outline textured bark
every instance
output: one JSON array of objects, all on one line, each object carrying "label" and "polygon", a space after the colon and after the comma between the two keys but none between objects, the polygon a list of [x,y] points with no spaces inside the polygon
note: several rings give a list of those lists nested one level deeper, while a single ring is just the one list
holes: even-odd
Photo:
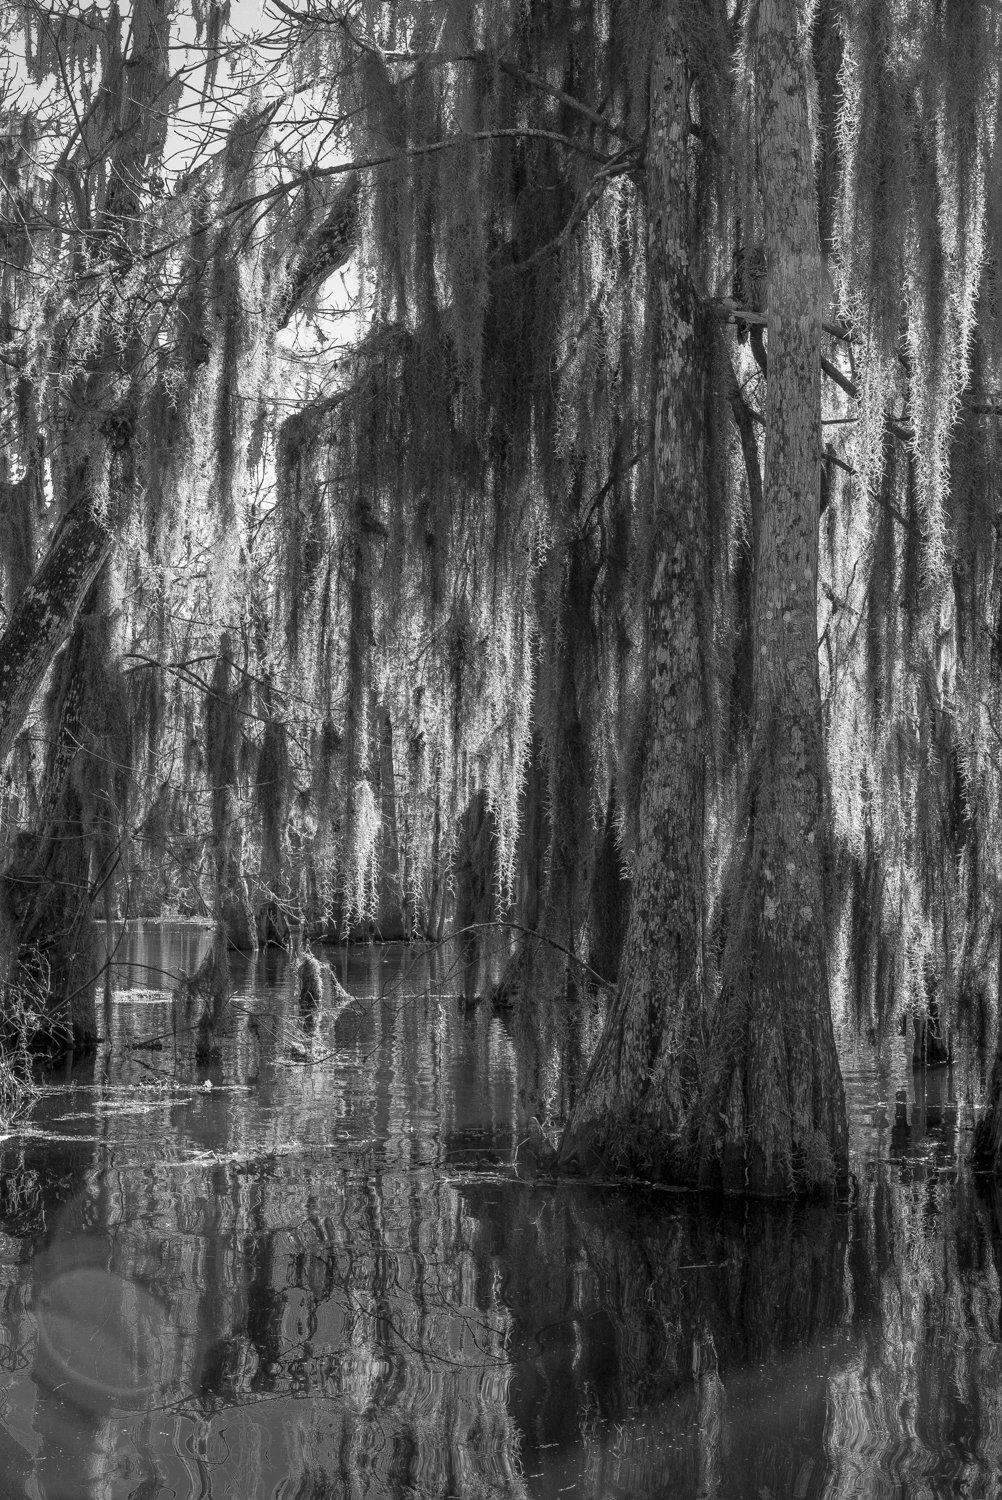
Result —
[{"label": "textured bark", "polygon": [[703,467],[703,366],[699,348],[706,342],[690,271],[687,70],[675,5],[663,4],[652,43],[649,141],[647,155],[649,314],[655,324],[652,401],[654,421],[652,540],[655,551],[647,621],[649,716],[629,925],[614,1006],[560,1148],[562,1162],[602,1160],[613,1169],[665,1178],[680,1175],[683,1128],[697,1075],[703,999],[705,731],[705,633],[702,615],[709,529]]},{"label": "textured bark", "polygon": [[845,1104],[831,1021],[825,916],[825,854],[828,842],[817,638],[818,525],[819,521],[821,276],[806,63],[800,43],[797,0],[763,0],[759,14],[756,57],[758,141],[768,274],[769,330],[766,454],[761,524],[757,538],[752,616],[752,742],[737,898],[724,957],[722,996],[715,1019],[710,1071],[701,1110],[700,1175],[704,1184],[735,1192],[774,1196],[830,1185],[847,1170]]},{"label": "textured bark", "polygon": [[[548,670],[540,685],[546,697],[537,717],[549,720],[547,739],[547,803],[550,832],[544,908],[540,920],[541,932],[582,961],[586,958],[586,934],[591,880],[597,837],[593,814],[594,760],[592,743],[588,728],[598,647],[592,626],[592,603],[596,569],[586,536],[571,534],[565,577],[555,583],[561,602],[547,642]],[[557,989],[574,995],[581,976],[576,964],[563,963]]]},{"label": "textured bark", "polygon": [[311,295],[315,295],[325,280],[347,263],[355,249],[358,231],[361,194],[359,177],[353,173],[335,193],[326,217],[303,241],[298,253],[287,269],[285,286],[276,306],[276,328],[285,328],[293,315]]},{"label": "textured bark", "polygon": [[604,823],[596,850],[590,897],[589,935],[590,941],[589,966],[604,979],[614,983],[618,975],[628,923],[630,903],[630,882],[624,866],[624,858],[619,835],[615,789],[613,785],[609,793]]},{"label": "textured bark", "polygon": [[[288,948],[291,942],[285,838],[290,772],[286,726],[279,720],[272,718],[266,724],[258,771],[257,791],[261,818],[261,850],[258,882],[261,890],[257,905],[256,917],[258,940],[260,947]],[[272,710],[270,683],[265,698],[265,708]]]},{"label": "textured bark", "polygon": [[242,731],[238,704],[239,684],[235,681],[230,637],[224,632],[210,688],[205,697],[205,733],[207,768],[209,778],[212,833],[212,850],[215,872],[215,913],[218,929],[232,948],[246,953],[257,950],[257,927],[244,868],[244,826],[239,780],[239,754]]},{"label": "textured bark", "polygon": [[22,594],[5,630],[0,635],[0,765],[6,760],[56,651],[71,632],[84,598],[111,551],[113,536],[89,485],[87,472],[82,475],[79,496],[57,525],[40,566]]},{"label": "textured bark", "polygon": [[[20,834],[2,878],[3,908],[10,939],[11,970],[15,983],[38,996],[39,1026],[36,1044],[48,1050],[86,1050],[96,1039],[95,983],[97,976],[94,923],[91,916],[95,853],[85,828],[80,790],[71,772],[87,736],[84,695],[87,656],[95,646],[84,615],[54,669],[50,735],[35,827]],[[96,607],[99,587],[92,591],[89,609]]]}]

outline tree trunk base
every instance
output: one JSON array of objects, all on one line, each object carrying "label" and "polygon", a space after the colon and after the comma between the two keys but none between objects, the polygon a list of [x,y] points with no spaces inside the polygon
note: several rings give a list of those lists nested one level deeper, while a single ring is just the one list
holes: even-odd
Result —
[{"label": "tree trunk base", "polygon": [[560,1170],[587,1176],[609,1175],[626,1180],[681,1186],[690,1184],[694,1178],[691,1152],[687,1151],[685,1141],[670,1128],[666,1131],[653,1113],[648,1111],[625,1111],[617,1106],[592,1113],[584,1120],[571,1120],[560,1144],[558,1156]]},{"label": "tree trunk base", "polygon": [[699,1183],[702,1188],[737,1195],[766,1198],[832,1195],[848,1182],[847,1132],[844,1093],[832,1027],[826,963],[818,935],[807,920],[776,926],[759,912],[760,884],[751,880],[740,930],[731,936],[729,954],[733,967],[714,1019],[714,1043],[707,1084],[699,1104]]},{"label": "tree trunk base", "polygon": [[281,904],[274,900],[269,900],[259,907],[256,920],[257,940],[260,948],[278,948],[288,951],[292,944],[292,933],[287,914]]},{"label": "tree trunk base", "polygon": [[258,945],[257,929],[253,910],[245,880],[241,878],[238,884],[224,894],[219,904],[219,919],[221,928],[230,947],[241,952],[252,953],[257,951]]}]

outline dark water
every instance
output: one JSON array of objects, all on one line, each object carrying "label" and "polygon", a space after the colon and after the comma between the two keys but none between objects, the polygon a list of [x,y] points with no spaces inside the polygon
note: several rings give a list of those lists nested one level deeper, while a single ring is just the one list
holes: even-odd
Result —
[{"label": "dark water", "polygon": [[122,944],[109,1045],[88,1068],[51,1081],[25,1129],[1,1143],[0,1497],[107,1500],[399,1497],[826,1497],[997,1496],[1002,1490],[1002,1347],[1000,1343],[1000,1200],[980,1192],[963,1166],[970,1112],[945,1072],[916,1084],[898,1057],[847,1062],[859,1192],[852,1206],[711,1211],[691,1196],[517,1178],[508,1164],[521,1122],[531,1110],[558,1112],[597,1018],[580,1009],[538,1030],[460,1007],[444,958],[376,948],[350,955],[340,976],[357,999],[306,1032],[282,963],[236,970],[236,1000],[211,1034],[165,992],[178,968],[194,969],[204,934],[146,929]]}]

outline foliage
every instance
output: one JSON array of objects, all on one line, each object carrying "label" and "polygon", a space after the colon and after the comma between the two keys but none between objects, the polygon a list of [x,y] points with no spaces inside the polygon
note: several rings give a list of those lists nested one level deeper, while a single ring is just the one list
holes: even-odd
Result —
[{"label": "foliage", "polygon": [[[639,789],[650,769],[650,601],[661,534],[655,501],[651,291],[648,111],[652,25],[669,15],[685,55],[692,215],[689,272],[705,326],[704,476],[709,528],[705,630],[707,1026],[738,901],[749,760],[750,635],[762,493],[770,297],[754,146],[761,102],[754,47],[761,7],[601,0],[528,8],[511,0],[279,7],[255,48],[224,5],[138,0],[129,12],[25,3],[2,8],[10,55],[2,134],[4,265],[0,280],[1,572],[7,609],[22,596],[64,517],[88,494],[110,536],[104,573],[10,767],[3,836],[55,879],[70,823],[96,852],[70,879],[88,913],[98,888],[120,912],[218,909],[234,883],[326,936],[369,929],[395,904],[400,934],[436,933],[456,900],[464,828],[487,811],[494,915],[536,907],[532,927],[587,960],[613,868],[636,863]],[[953,0],[938,6],[823,0],[797,9],[806,50],[824,272],[821,567],[818,626],[831,835],[818,937],[829,955],[837,1024],[887,1032],[907,1013],[983,1040],[997,1011],[1002,897],[997,445],[1002,383],[998,270],[1002,249],[998,0]],[[808,1174],[825,1175],[819,1143]]]}]

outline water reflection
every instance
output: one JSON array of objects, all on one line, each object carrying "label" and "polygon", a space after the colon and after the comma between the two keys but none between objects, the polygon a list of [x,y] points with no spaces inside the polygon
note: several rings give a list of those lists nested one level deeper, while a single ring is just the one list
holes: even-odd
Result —
[{"label": "water reflection", "polygon": [[207,1020],[177,993],[177,974],[198,968],[206,934],[132,931],[122,945],[106,1045],[89,1067],[53,1081],[26,1131],[0,1145],[0,1495],[36,1500],[351,1496],[812,1497],[995,1494],[1002,1465],[1002,1371],[999,1367],[1001,1197],[979,1196],[962,1165],[966,1111],[945,1072],[915,1082],[898,1058],[849,1066],[858,1192],[851,1207],[712,1210],[693,1196],[518,1178],[507,1164],[528,1111],[552,1121],[566,1108],[598,1023],[586,1006],[518,1019],[462,1004],[463,985],[445,957],[374,948],[350,954],[337,976],[357,999],[345,1005],[328,979],[321,1009],[305,1029],[294,974],[283,962],[234,968],[232,999]]}]

